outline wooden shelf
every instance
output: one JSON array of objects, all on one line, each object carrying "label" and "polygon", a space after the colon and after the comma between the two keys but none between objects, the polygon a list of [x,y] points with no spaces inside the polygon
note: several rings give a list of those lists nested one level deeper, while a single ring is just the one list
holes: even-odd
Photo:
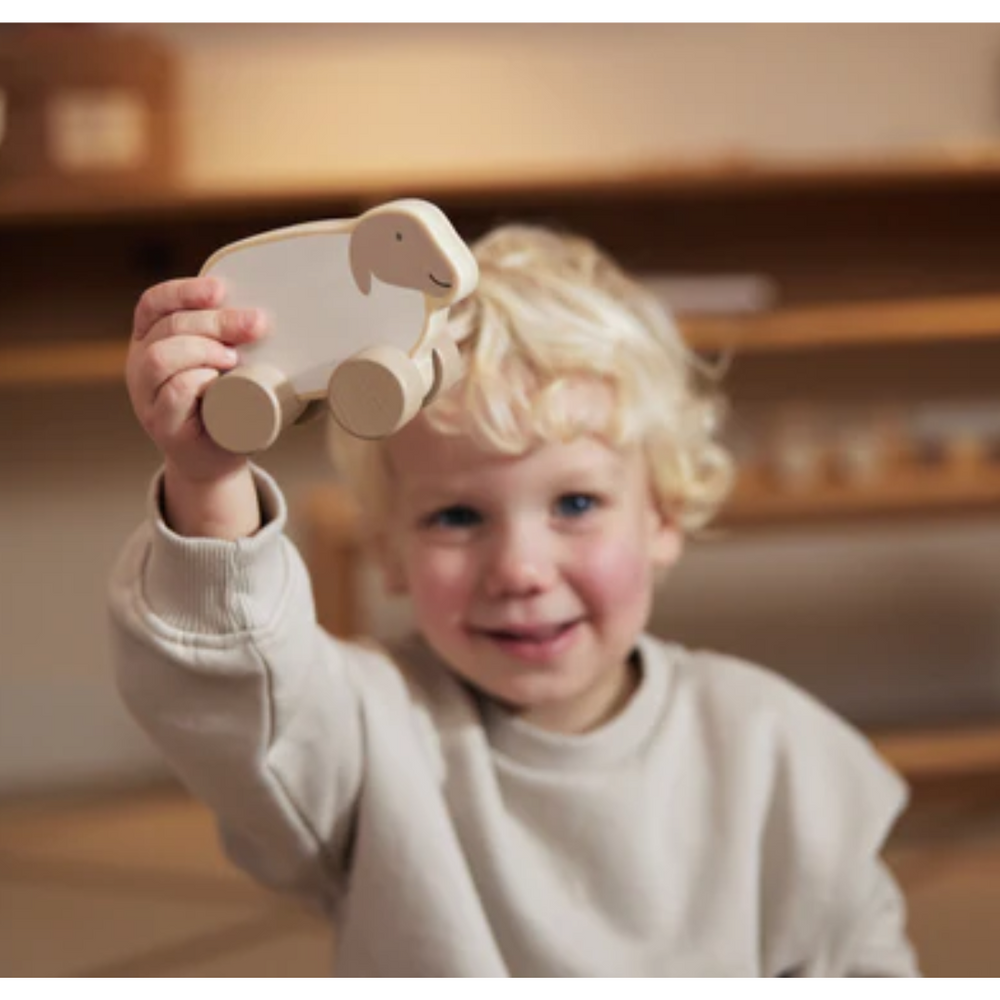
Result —
[{"label": "wooden shelf", "polygon": [[[732,318],[684,317],[679,322],[691,346],[700,351],[734,351],[746,353],[823,349],[833,347],[1000,337],[1000,295],[990,295],[829,305]],[[126,346],[121,340],[74,342],[49,341],[41,346],[0,346],[0,387],[62,385],[69,383],[97,383],[118,380],[122,375]]]},{"label": "wooden shelf", "polygon": [[778,488],[764,473],[747,470],[741,476],[730,500],[721,513],[720,525],[745,527],[869,517],[880,515],[921,515],[988,510],[1000,511],[1000,461],[961,466],[948,464],[896,466],[874,481],[851,482],[824,481],[801,488]]},{"label": "wooden shelf", "polygon": [[746,196],[796,192],[835,192],[1000,186],[1000,148],[962,151],[935,151],[902,157],[842,160],[774,159],[733,156],[709,161],[641,162],[586,169],[524,165],[514,173],[469,172],[447,177],[439,171],[398,175],[343,177],[330,184],[248,188],[242,191],[195,190],[177,186],[170,189],[124,190],[113,184],[76,188],[64,183],[57,189],[31,181],[5,181],[0,188],[0,225],[174,216],[199,217],[330,204],[370,205],[397,196],[419,196],[465,205],[502,204],[511,200],[628,199]]},{"label": "wooden shelf", "polygon": [[1000,723],[991,725],[961,726],[870,733],[870,738],[885,759],[910,780],[967,777],[982,775],[1000,776]]},{"label": "wooden shelf", "polygon": [[691,317],[678,321],[687,339],[694,349],[748,352],[825,349],[829,347],[922,342],[939,340],[993,338],[1000,336],[1000,295],[976,295],[824,305],[815,307],[782,310],[740,317]]},{"label": "wooden shelf", "polygon": [[[891,476],[867,486],[831,485],[795,492],[777,490],[760,477],[743,476],[720,517],[722,527],[784,524],[799,521],[835,520],[847,517],[859,518],[890,513],[919,515],[976,510],[1000,510],[1000,462],[966,470],[951,470],[946,466],[894,470]],[[338,486],[318,487],[309,498],[305,517],[341,546],[357,544],[358,514]]]},{"label": "wooden shelf", "polygon": [[[897,464],[875,480],[844,481],[826,477],[799,488],[779,483],[763,469],[744,469],[732,496],[720,514],[719,525],[724,528],[766,527],[790,523],[811,523],[889,515],[921,515],[1000,510],[1000,461],[977,463]],[[38,347],[16,346],[0,347],[0,389],[41,389],[72,385],[122,384],[127,347],[123,340],[43,345]]]},{"label": "wooden shelf", "polygon": [[37,388],[122,382],[128,345],[123,340],[74,343],[48,343],[42,346],[6,345],[0,346],[0,388]]}]

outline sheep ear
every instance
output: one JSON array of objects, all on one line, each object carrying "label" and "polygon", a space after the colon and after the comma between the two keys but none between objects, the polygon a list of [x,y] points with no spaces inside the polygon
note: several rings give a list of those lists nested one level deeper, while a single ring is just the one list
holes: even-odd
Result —
[{"label": "sheep ear", "polygon": [[349,256],[352,275],[357,286],[361,293],[367,296],[371,290],[372,274],[370,268],[363,261],[363,256],[356,248],[354,240],[352,238]]}]

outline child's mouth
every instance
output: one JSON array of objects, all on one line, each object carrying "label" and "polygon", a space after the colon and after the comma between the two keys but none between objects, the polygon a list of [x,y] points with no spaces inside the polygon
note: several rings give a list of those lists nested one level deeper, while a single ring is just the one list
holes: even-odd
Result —
[{"label": "child's mouth", "polygon": [[489,629],[479,630],[479,634],[487,638],[498,646],[505,652],[519,658],[535,662],[544,661],[560,655],[568,649],[575,639],[582,619],[551,625],[506,629]]}]

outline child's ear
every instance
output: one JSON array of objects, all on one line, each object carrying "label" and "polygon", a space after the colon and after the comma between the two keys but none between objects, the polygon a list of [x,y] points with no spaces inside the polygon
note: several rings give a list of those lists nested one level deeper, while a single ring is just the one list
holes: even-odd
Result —
[{"label": "child's ear", "polygon": [[650,549],[652,561],[656,567],[666,569],[672,567],[679,559],[682,553],[684,537],[682,532],[674,519],[655,512],[655,521],[653,528]]}]

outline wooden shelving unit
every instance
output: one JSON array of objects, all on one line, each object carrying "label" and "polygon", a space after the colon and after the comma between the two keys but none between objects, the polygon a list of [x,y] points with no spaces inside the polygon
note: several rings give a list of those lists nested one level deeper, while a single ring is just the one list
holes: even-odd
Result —
[{"label": "wooden shelving unit", "polygon": [[[797,395],[860,395],[862,384],[908,391],[912,361],[920,354],[925,384],[934,384],[935,367],[961,354],[967,366],[953,364],[947,391],[953,396],[977,388],[995,395],[1000,364],[1000,158],[999,154],[962,157],[928,156],[875,162],[785,163],[732,159],[708,164],[637,164],[627,169],[489,176],[346,179],[324,188],[219,192],[41,191],[30,184],[0,186],[0,391],[44,390],[73,385],[120,385],[133,306],[139,291],[158,280],[195,271],[218,246],[261,230],[316,218],[349,216],[393,196],[423,196],[437,201],[470,240],[500,222],[515,219],[565,227],[591,236],[639,274],[764,274],[781,290],[774,311],[737,317],[681,316],[681,327],[697,351],[735,354],[737,404],[767,401],[793,384]],[[724,530],[778,529],[784,524],[1000,510],[1000,469],[988,462],[960,468],[946,464],[895,465],[870,483],[826,481],[805,491],[774,487],[765,474],[747,469],[720,523]],[[349,511],[319,496],[305,513],[322,616],[337,632],[351,631],[361,611],[350,581],[363,550]],[[994,727],[874,735],[879,746],[904,772],[918,777],[1000,770],[1000,722]],[[317,553],[340,552],[337,567]]]}]

